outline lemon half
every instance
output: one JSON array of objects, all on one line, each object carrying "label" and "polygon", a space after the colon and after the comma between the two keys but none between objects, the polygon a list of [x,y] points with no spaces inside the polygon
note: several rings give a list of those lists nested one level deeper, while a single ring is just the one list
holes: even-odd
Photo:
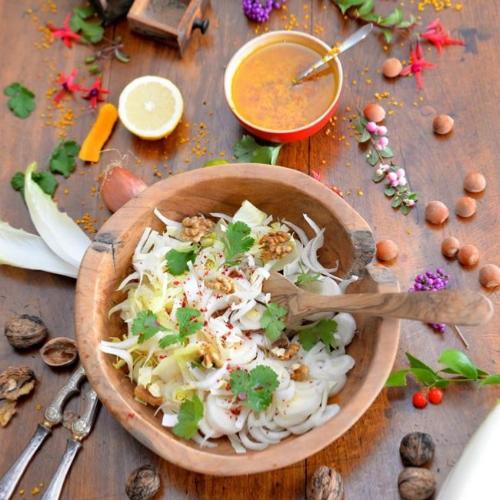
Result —
[{"label": "lemon half", "polygon": [[124,88],[120,96],[118,110],[120,119],[124,126],[132,133],[144,139],[153,140],[162,138],[170,134],[175,128],[181,119],[184,106],[182,96],[178,88],[168,79],[156,76],[143,76],[132,81]]}]

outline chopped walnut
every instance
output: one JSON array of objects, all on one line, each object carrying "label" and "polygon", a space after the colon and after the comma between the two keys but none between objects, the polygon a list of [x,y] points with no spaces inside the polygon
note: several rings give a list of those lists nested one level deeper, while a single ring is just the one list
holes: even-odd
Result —
[{"label": "chopped walnut", "polygon": [[289,360],[296,356],[300,348],[299,344],[294,343],[290,343],[286,348],[282,347],[274,347],[270,350],[272,355],[281,360]]},{"label": "chopped walnut", "polygon": [[221,357],[214,346],[210,344],[204,344],[202,348],[202,353],[201,364],[207,369],[213,367],[220,368],[223,364]]},{"label": "chopped walnut", "polygon": [[232,279],[226,276],[217,276],[215,279],[205,280],[205,285],[209,288],[221,293],[226,294],[232,293],[234,290],[234,284]]},{"label": "chopped walnut", "polygon": [[293,251],[293,245],[290,243],[291,239],[291,234],[284,231],[277,231],[266,234],[259,240],[259,245],[261,249],[261,256],[264,261],[279,259],[289,254]]},{"label": "chopped walnut", "polygon": [[309,373],[309,369],[306,365],[302,364],[300,364],[292,366],[293,371],[291,377],[292,380],[299,381],[303,381],[308,379]]},{"label": "chopped walnut", "polygon": [[215,225],[213,221],[207,219],[202,215],[197,216],[187,217],[182,221],[182,226],[181,239],[191,241],[199,243],[201,239],[208,235],[212,230]]},{"label": "chopped walnut", "polygon": [[158,407],[163,403],[163,399],[152,395],[147,388],[141,385],[137,385],[134,389],[134,396],[141,401],[150,405],[154,407]]}]

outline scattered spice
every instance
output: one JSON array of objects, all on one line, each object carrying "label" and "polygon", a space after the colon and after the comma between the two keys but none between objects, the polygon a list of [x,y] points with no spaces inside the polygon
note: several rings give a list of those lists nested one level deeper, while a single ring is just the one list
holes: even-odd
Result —
[{"label": "scattered spice", "polygon": [[399,249],[397,245],[394,241],[390,240],[381,240],[376,243],[376,255],[377,259],[383,262],[392,261],[396,259],[399,253]]},{"label": "scattered spice", "polygon": [[128,201],[136,196],[144,190],[147,186],[143,180],[138,177],[125,167],[115,164],[111,164],[107,169],[101,182],[100,193],[102,199],[107,208],[113,213]]},{"label": "scattered spice", "polygon": [[97,162],[99,161],[102,148],[110,136],[118,117],[118,112],[116,107],[110,103],[105,103],[100,109],[96,120],[83,143],[78,157],[83,161],[92,162]]},{"label": "scattered spice", "polygon": [[411,74],[415,76],[417,87],[419,90],[423,89],[423,82],[422,73],[424,69],[434,68],[436,66],[432,63],[431,63],[424,58],[423,50],[419,41],[417,41],[410,51],[410,63],[408,66],[404,67],[400,74],[402,76],[407,76]]},{"label": "scattered spice", "polygon": [[75,362],[78,356],[78,352],[75,340],[64,337],[57,337],[50,340],[41,348],[40,353],[42,360],[48,365],[52,367],[60,367],[67,366]]},{"label": "scattered spice", "polygon": [[86,233],[90,234],[94,234],[97,232],[96,225],[97,221],[96,220],[90,213],[86,212],[80,218],[76,219],[76,223],[80,225],[84,230]]},{"label": "scattered spice", "polygon": [[443,52],[443,47],[451,45],[465,45],[464,41],[460,39],[455,39],[450,37],[448,33],[439,19],[437,19],[428,24],[425,32],[420,34],[420,37],[428,41],[435,46],[440,54]]},{"label": "scattered spice", "polygon": [[161,483],[159,473],[153,465],[145,465],[136,469],[129,475],[126,486],[126,494],[130,500],[147,500],[155,496],[160,489]]},{"label": "scattered spice", "polygon": [[320,466],[315,471],[309,481],[307,488],[307,496],[308,500],[342,500],[344,497],[344,486],[342,476],[335,469],[325,466]]},{"label": "scattered spice", "polygon": [[447,220],[449,215],[449,211],[446,205],[440,201],[435,200],[428,203],[425,208],[425,219],[430,223],[436,225],[443,224]]},{"label": "scattered spice", "polygon": [[487,185],[485,177],[481,173],[476,171],[472,171],[467,174],[464,179],[464,190],[473,193],[478,193],[484,191]]},{"label": "scattered spice", "polygon": [[460,247],[460,243],[458,239],[454,237],[448,237],[443,240],[441,247],[441,251],[444,256],[449,258],[453,258],[457,256]]},{"label": "scattered spice", "polygon": [[438,114],[433,120],[433,130],[435,134],[441,135],[445,135],[451,132],[453,128],[454,124],[453,118],[448,115],[442,114]]},{"label": "scattered spice", "polygon": [[435,449],[435,445],[433,439],[429,434],[422,432],[412,432],[405,435],[401,441],[399,450],[402,461],[405,466],[411,466],[420,467],[429,463],[433,460]]},{"label": "scattered spice", "polygon": [[48,336],[48,331],[44,323],[38,316],[26,314],[24,314],[11,318],[5,325],[4,332],[9,343],[16,349],[26,349],[34,346],[42,342]]},{"label": "scattered spice", "polygon": [[467,196],[465,196],[458,199],[455,208],[455,212],[459,217],[466,218],[470,217],[475,214],[477,207],[476,200]]},{"label": "scattered spice", "polygon": [[382,70],[382,74],[387,78],[396,78],[401,72],[403,68],[402,64],[400,60],[396,58],[389,58],[383,63]]},{"label": "scattered spice", "polygon": [[457,253],[458,260],[462,265],[467,267],[471,267],[475,265],[479,262],[479,252],[476,246],[471,244],[467,244],[460,248],[458,254]]},{"label": "scattered spice", "polygon": [[398,478],[398,485],[401,498],[405,500],[425,500],[429,498],[434,494],[436,487],[436,480],[434,474],[428,469],[416,467],[406,467],[400,474]]},{"label": "scattered spice", "polygon": [[487,264],[480,269],[479,275],[479,279],[482,286],[492,289],[498,287],[500,284],[500,268],[493,264]]}]

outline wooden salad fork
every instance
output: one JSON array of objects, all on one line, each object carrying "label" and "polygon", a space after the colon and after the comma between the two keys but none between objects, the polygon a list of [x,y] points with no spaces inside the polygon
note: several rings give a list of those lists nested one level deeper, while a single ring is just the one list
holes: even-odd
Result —
[{"label": "wooden salad fork", "polygon": [[287,308],[288,312],[286,319],[287,326],[294,326],[299,324],[303,319],[316,313],[325,312],[343,312],[364,314],[374,316],[418,320],[428,323],[444,323],[454,325],[464,325],[475,326],[488,322],[493,313],[493,307],[491,301],[480,293],[468,290],[448,290],[429,292],[371,293],[357,293],[325,296],[305,291],[296,286],[279,273],[271,271],[271,276],[263,283],[263,292],[271,294],[271,301]]}]

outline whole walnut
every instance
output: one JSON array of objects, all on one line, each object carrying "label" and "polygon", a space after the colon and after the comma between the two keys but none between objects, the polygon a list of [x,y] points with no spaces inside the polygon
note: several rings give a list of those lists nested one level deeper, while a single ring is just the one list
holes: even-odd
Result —
[{"label": "whole walnut", "polygon": [[400,474],[398,478],[398,485],[401,498],[405,500],[425,500],[429,498],[434,494],[436,487],[436,480],[433,473],[427,469],[418,467],[406,467]]},{"label": "whole walnut", "polygon": [[342,500],[344,497],[344,487],[342,477],[335,469],[325,466],[321,466],[316,469],[309,482],[307,490],[307,500]]},{"label": "whole walnut", "polygon": [[38,316],[26,314],[21,314],[23,315],[13,317],[5,324],[4,333],[9,343],[16,349],[26,349],[41,343],[47,336],[48,332],[46,327],[42,320]]},{"label": "whole walnut", "polygon": [[435,445],[432,438],[429,434],[421,432],[413,432],[404,436],[400,445],[400,454],[404,465],[409,466],[414,466],[419,467],[429,462],[433,459],[435,449]]},{"label": "whole walnut", "polygon": [[126,490],[127,497],[131,500],[147,500],[155,496],[158,492],[161,485],[159,473],[153,465],[145,465],[138,468],[131,473],[127,481]]}]

